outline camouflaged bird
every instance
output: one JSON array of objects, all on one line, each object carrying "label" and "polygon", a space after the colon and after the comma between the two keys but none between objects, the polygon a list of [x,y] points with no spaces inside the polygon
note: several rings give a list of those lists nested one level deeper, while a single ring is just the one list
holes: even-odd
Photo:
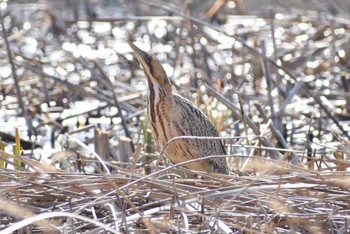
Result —
[{"label": "camouflaged bird", "polygon": [[[168,141],[175,137],[183,136],[214,137],[218,137],[218,134],[214,126],[205,114],[188,100],[173,92],[172,86],[161,64],[155,56],[140,49],[130,42],[128,42],[138,60],[142,66],[147,78],[149,91],[147,97],[147,108],[148,116],[154,140],[159,148],[162,149]],[[188,139],[184,138],[173,141],[165,148],[165,152],[168,158],[175,164],[202,157],[213,155],[227,155],[226,150],[220,139]],[[208,172],[215,172],[225,174],[230,174],[225,157],[213,158],[204,160],[200,160],[183,165],[189,169]]]}]

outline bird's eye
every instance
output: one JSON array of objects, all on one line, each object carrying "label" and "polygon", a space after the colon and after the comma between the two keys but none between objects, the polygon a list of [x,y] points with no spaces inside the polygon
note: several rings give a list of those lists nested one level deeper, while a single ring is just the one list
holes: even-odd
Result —
[{"label": "bird's eye", "polygon": [[153,63],[155,59],[153,58],[155,57],[151,56],[149,58],[149,63]]}]

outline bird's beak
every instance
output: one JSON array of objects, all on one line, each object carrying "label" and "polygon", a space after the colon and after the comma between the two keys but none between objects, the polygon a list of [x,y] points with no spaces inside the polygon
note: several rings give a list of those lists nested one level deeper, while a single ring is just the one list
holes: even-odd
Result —
[{"label": "bird's beak", "polygon": [[130,41],[126,41],[134,52],[135,55],[141,64],[144,69],[145,70],[149,68],[150,68],[151,64],[150,63],[151,55],[150,55],[146,52],[140,49],[131,42]]}]

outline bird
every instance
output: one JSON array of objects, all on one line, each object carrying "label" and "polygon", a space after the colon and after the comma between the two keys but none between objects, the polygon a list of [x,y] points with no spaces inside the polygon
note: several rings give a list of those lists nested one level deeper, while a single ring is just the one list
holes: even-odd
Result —
[{"label": "bird", "polygon": [[[162,150],[165,147],[164,151],[167,157],[175,164],[182,162],[212,155],[227,155],[226,148],[221,140],[213,137],[219,137],[218,132],[212,123],[206,115],[190,101],[175,92],[169,79],[162,65],[155,55],[145,52],[129,41],[127,41],[137,59],[141,65],[147,78],[148,87],[147,100],[147,113],[153,138],[158,148]],[[224,174],[229,174],[229,169],[225,157],[209,157],[209,158],[188,163],[183,166],[191,170]],[[183,138],[175,140],[166,145],[172,138],[183,136]],[[203,137],[212,137],[209,139],[203,139]],[[202,137],[200,140],[194,137]],[[192,136],[189,140],[188,136]]]}]

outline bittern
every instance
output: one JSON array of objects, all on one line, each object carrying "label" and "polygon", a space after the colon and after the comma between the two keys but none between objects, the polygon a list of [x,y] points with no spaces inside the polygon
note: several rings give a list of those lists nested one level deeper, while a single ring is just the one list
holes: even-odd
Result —
[{"label": "bittern", "polygon": [[[158,59],[153,55],[146,52],[140,49],[132,43],[128,42],[138,60],[142,66],[148,82],[147,110],[150,126],[154,140],[159,148],[163,149],[168,141],[175,137],[183,136],[184,138],[178,139],[173,141],[167,145],[164,151],[168,158],[175,164],[190,160],[212,155],[226,155],[226,149],[220,139],[202,139],[205,137],[218,137],[218,133],[209,119],[200,109],[196,107],[188,100],[173,91],[171,83]],[[213,157],[205,160],[199,160],[183,165],[189,169],[210,172],[214,172],[228,174],[229,171],[225,157]],[[202,137],[201,139],[192,138],[190,139],[185,137],[192,136]]]}]

